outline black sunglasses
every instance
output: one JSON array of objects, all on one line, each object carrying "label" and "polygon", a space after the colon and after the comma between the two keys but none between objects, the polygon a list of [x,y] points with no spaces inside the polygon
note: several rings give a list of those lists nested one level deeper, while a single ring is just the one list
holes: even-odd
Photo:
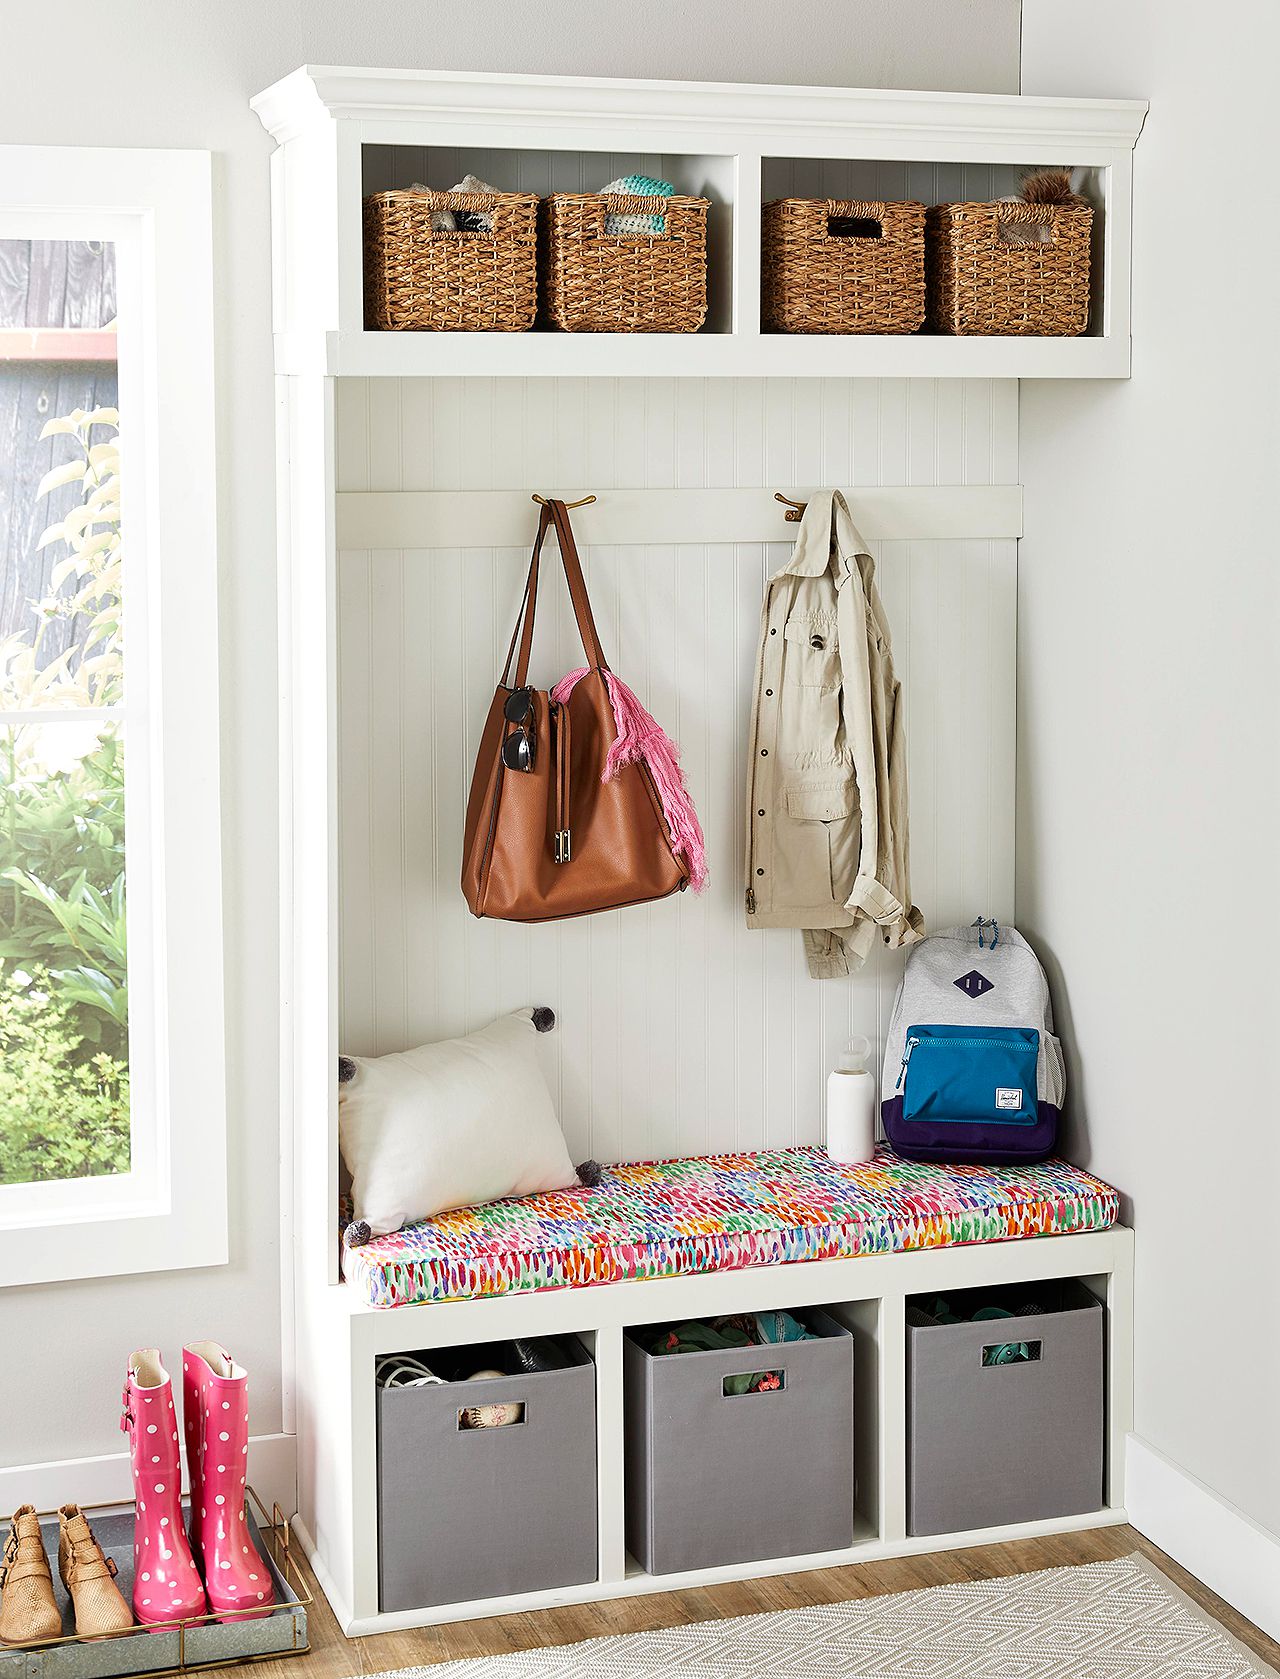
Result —
[{"label": "black sunglasses", "polygon": [[513,771],[531,772],[534,765],[534,731],[533,726],[534,698],[532,688],[525,687],[514,690],[505,701],[503,710],[506,721],[516,727],[502,740],[501,755],[503,764]]}]

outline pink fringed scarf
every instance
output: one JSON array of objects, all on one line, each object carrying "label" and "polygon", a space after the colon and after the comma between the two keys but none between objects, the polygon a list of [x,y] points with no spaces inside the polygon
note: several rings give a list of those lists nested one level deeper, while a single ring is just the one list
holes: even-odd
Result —
[{"label": "pink fringed scarf", "polygon": [[[702,891],[708,878],[704,836],[679,762],[679,749],[624,682],[608,669],[604,676],[615,721],[616,739],[609,751],[602,779],[611,781],[625,765],[644,761],[658,792],[670,835],[673,852],[685,862],[694,891]],[[584,666],[565,675],[552,691],[552,699],[563,704],[589,669]]]}]

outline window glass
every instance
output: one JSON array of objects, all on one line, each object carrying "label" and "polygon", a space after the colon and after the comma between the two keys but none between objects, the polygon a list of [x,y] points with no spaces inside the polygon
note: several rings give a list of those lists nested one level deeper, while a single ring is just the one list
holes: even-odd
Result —
[{"label": "window glass", "polygon": [[125,711],[115,253],[109,241],[0,239],[0,1186],[125,1173],[130,1167],[128,996],[125,915]]}]

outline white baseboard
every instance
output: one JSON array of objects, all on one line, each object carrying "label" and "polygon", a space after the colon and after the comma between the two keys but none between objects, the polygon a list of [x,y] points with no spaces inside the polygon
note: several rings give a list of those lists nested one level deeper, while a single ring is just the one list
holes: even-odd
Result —
[{"label": "white baseboard", "polygon": [[1280,1641],[1280,1537],[1264,1528],[1138,1436],[1130,1434],[1126,1445],[1125,1502],[1130,1524],[1272,1638]]},{"label": "white baseboard", "polygon": [[[39,1510],[52,1510],[69,1501],[84,1505],[132,1503],[133,1493],[128,1454],[123,1452],[76,1459],[0,1468],[0,1512],[8,1514],[23,1504],[32,1504]],[[250,1438],[248,1481],[269,1512],[274,1501],[290,1516],[296,1508],[296,1436],[278,1434]]]}]

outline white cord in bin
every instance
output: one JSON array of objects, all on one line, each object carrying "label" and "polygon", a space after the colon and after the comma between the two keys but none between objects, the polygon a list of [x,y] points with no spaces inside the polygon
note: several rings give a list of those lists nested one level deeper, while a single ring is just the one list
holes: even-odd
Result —
[{"label": "white cord in bin", "polygon": [[377,1366],[377,1380],[383,1388],[411,1388],[432,1385],[443,1385],[443,1379],[430,1370],[424,1362],[409,1355],[393,1355],[380,1360]]}]

